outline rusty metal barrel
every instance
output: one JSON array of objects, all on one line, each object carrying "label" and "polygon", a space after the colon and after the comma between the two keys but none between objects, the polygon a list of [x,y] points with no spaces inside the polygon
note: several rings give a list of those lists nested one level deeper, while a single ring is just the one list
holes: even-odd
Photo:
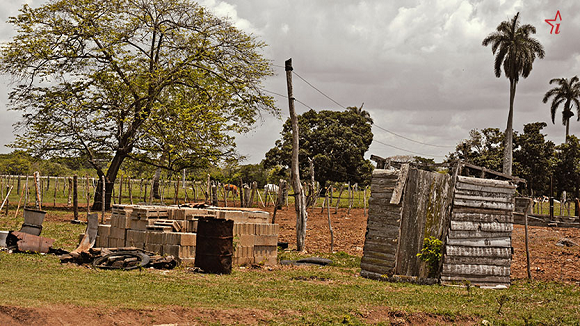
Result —
[{"label": "rusty metal barrel", "polygon": [[220,219],[206,216],[200,217],[198,221],[196,246],[195,265],[207,273],[226,274],[230,274],[232,267],[233,245],[233,232],[234,220]]}]

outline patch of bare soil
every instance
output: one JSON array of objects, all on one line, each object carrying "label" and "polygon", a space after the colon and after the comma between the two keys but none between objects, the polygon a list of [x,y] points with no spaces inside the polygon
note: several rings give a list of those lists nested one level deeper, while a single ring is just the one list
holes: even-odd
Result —
[{"label": "patch of bare soil", "polygon": [[[529,227],[529,243],[531,274],[533,279],[548,281],[556,281],[580,285],[580,246],[573,246],[569,247],[556,245],[560,239],[571,239],[575,244],[580,244],[580,229],[576,228],[536,227]],[[525,245],[524,237],[525,233],[524,227],[519,225],[514,225],[514,230],[512,234],[512,245],[514,248],[514,253],[511,267],[512,279],[516,279],[527,278],[527,269]]]},{"label": "patch of bare soil", "polygon": [[[367,219],[363,213],[363,209],[351,209],[349,214],[347,209],[342,208],[337,211],[333,208],[330,209],[330,216],[325,208],[323,213],[320,208],[312,208],[307,210],[308,214],[307,227],[307,232],[305,244],[306,251],[311,253],[320,252],[331,252],[331,235],[329,227],[329,216],[333,231],[334,239],[334,251],[338,252],[342,251],[352,255],[362,256],[366,229]],[[276,212],[276,223],[280,225],[279,241],[289,243],[290,248],[296,248],[296,215],[293,204],[289,207],[284,207]],[[265,209],[273,214],[273,208],[269,207]]]},{"label": "patch of bare soil", "polygon": [[42,307],[23,308],[8,306],[0,306],[0,325],[96,325],[206,325],[210,323],[254,325],[266,323],[275,316],[270,312],[258,309],[217,310],[198,308],[192,309],[180,307],[170,307],[157,310],[109,309],[92,308],[72,306],[53,305]]}]

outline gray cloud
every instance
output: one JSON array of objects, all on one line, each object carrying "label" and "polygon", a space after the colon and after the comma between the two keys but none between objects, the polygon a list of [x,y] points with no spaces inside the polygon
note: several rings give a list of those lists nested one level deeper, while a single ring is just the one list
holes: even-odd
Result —
[{"label": "gray cloud", "polygon": [[[370,112],[377,125],[417,141],[452,146],[447,149],[416,144],[374,127],[376,141],[371,146],[370,153],[385,156],[408,154],[378,142],[425,154],[438,155],[437,160],[449,152],[456,143],[467,137],[470,129],[492,127],[504,129],[509,101],[509,82],[504,76],[496,78],[493,72],[493,56],[489,47],[483,47],[480,42],[502,21],[510,18],[519,11],[523,23],[529,23],[537,28],[536,38],[545,46],[546,59],[537,61],[529,78],[520,81],[516,95],[514,127],[521,131],[525,122],[546,121],[549,125],[545,131],[556,144],[563,141],[564,129],[558,121],[552,126],[548,106],[540,101],[550,86],[547,82],[552,78],[573,76],[580,73],[580,18],[580,3],[567,1],[460,1],[314,1],[296,0],[276,1],[260,0],[238,1],[207,0],[200,2],[220,16],[229,17],[237,27],[255,35],[268,45],[263,54],[279,67],[291,56],[296,72],[343,106],[359,105],[364,102],[364,108]],[[248,163],[259,162],[278,137],[283,121],[266,116],[263,123],[257,125],[255,131],[237,138],[239,153],[248,156]],[[294,96],[314,109],[342,109],[295,76],[294,81]],[[286,95],[284,68],[275,67],[277,74],[264,82],[264,87],[271,91]],[[550,34],[550,27],[544,20],[555,16],[557,9],[562,13],[561,34]],[[286,98],[275,97],[285,120],[288,111]],[[3,15],[12,15],[23,2],[12,2]],[[10,136],[3,127],[0,137],[2,143],[10,142]],[[571,123],[571,132],[580,134],[580,123]],[[10,35],[10,26],[1,24],[2,35]],[[0,94],[0,102],[5,105],[6,86]],[[309,109],[297,104],[299,114]],[[16,119],[12,115],[2,121]]]}]

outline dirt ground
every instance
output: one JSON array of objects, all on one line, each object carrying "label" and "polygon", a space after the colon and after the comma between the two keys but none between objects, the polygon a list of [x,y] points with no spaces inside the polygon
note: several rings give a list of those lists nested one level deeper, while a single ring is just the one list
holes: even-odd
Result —
[{"label": "dirt ground", "polygon": [[[545,281],[557,281],[571,284],[580,285],[580,246],[566,247],[556,246],[558,240],[566,238],[580,245],[580,228],[529,227],[529,243],[531,272],[532,278]],[[353,209],[349,216],[346,209],[339,209],[338,214],[334,214],[335,210],[331,209],[330,216],[334,234],[334,251],[343,251],[353,255],[362,256],[366,229],[366,219],[363,215],[363,209]],[[309,211],[307,228],[306,251],[311,253],[320,252],[330,252],[330,236],[327,210],[322,215],[320,209],[313,209]],[[514,230],[512,236],[512,246],[515,248],[511,267],[512,279],[527,278],[526,257],[524,235],[524,226],[514,225]],[[281,226],[280,241],[288,242],[290,246],[295,248],[296,239],[295,230],[295,213],[292,206],[277,213],[276,220]]]},{"label": "dirt ground", "polygon": [[[80,323],[79,316],[82,316],[82,325],[201,325],[209,323],[234,324],[261,324],[275,317],[271,312],[258,309],[241,309],[220,311],[195,308],[171,307],[155,310],[109,309],[54,305],[36,308],[26,308],[11,306],[0,306],[0,325],[71,325]],[[555,244],[562,238],[567,238],[580,245],[580,229],[530,227],[529,234],[532,278],[541,280],[563,282],[580,286],[580,247],[560,247]],[[362,256],[366,226],[366,219],[362,209],[352,209],[349,215],[346,209],[339,209],[337,214],[331,209],[330,218],[334,234],[334,252],[343,251],[352,255]],[[446,323],[445,317],[421,313],[406,313],[393,311],[386,307],[377,307],[360,316],[364,322],[373,323],[388,321],[396,325],[425,325]],[[307,228],[306,249],[307,253],[330,252],[330,235],[327,210],[323,212],[319,208],[309,210]],[[516,224],[512,238],[514,253],[512,264],[512,279],[519,279],[527,277],[524,238],[524,228]],[[278,211],[276,215],[276,223],[280,224],[279,242],[289,242],[290,248],[296,248],[295,213],[292,206]],[[454,320],[455,324],[473,324],[474,320]],[[298,313],[288,310],[280,313],[290,318]],[[67,221],[71,218],[61,216],[58,220]],[[57,220],[48,214],[46,220]],[[272,212],[271,206],[268,211]]]}]

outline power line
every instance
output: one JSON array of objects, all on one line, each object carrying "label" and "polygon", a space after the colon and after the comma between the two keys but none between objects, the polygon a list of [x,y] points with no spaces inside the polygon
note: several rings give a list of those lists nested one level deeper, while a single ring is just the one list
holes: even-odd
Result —
[{"label": "power line", "polygon": [[372,125],[376,127],[378,127],[377,128],[394,135],[412,142],[420,144],[427,146],[429,146],[441,148],[455,148],[455,146],[441,145],[439,145],[431,144],[415,140],[412,139],[396,133],[389,130],[378,125],[374,124]]},{"label": "power line", "polygon": [[[396,133],[389,130],[374,123],[373,124],[374,126],[382,130],[392,134],[396,136],[407,140],[416,143],[427,146],[429,146],[441,148],[455,148],[455,146],[439,145],[431,144],[415,140]],[[293,73],[311,87],[317,91],[325,97],[342,108],[346,110],[346,107],[336,101],[316,87],[309,82],[304,78],[295,72],[293,70]]]},{"label": "power line", "polygon": [[[402,151],[413,154],[423,156],[445,158],[445,156],[427,154],[416,152],[398,147],[393,145],[391,145],[375,139],[373,139],[374,142]],[[263,91],[288,99],[288,97],[282,94],[264,89],[262,88]],[[294,100],[299,103],[310,109],[314,110],[315,111],[312,107],[301,101],[295,98]],[[364,136],[353,129],[351,129],[351,131],[361,137],[363,137]]]},{"label": "power line", "polygon": [[346,109],[346,107],[342,105],[320,90],[313,85],[305,79],[295,72],[293,70],[293,73],[307,84],[314,89],[324,96],[328,99],[344,109]]}]

